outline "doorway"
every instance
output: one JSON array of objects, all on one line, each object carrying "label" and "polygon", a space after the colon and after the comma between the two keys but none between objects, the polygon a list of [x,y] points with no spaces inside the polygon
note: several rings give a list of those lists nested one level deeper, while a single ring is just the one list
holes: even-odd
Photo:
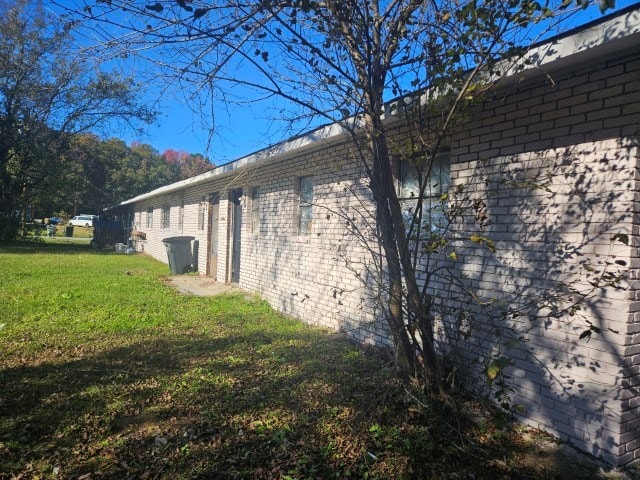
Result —
[{"label": "doorway", "polygon": [[219,199],[220,197],[218,193],[215,193],[210,196],[209,207],[209,223],[210,227],[209,244],[209,253],[208,270],[207,275],[217,281],[218,258],[219,240]]},{"label": "doorway", "polygon": [[231,283],[239,283],[240,277],[241,232],[242,220],[242,207],[241,203],[242,193],[242,188],[229,191],[229,231],[230,237],[229,241],[230,251],[229,271],[230,273],[229,278]]}]

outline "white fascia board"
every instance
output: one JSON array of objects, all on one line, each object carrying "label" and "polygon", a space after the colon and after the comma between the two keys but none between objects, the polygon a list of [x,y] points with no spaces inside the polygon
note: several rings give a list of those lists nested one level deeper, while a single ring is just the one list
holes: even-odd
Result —
[{"label": "white fascia board", "polygon": [[571,32],[551,39],[534,46],[522,57],[513,62],[506,63],[500,68],[502,81],[507,83],[511,80],[525,78],[594,61],[615,54],[640,48],[640,5],[635,5],[614,15],[609,19],[592,22]]},{"label": "white fascia board", "polygon": [[[614,14],[606,20],[597,20],[578,28],[532,46],[523,56],[504,61],[494,67],[495,73],[482,72],[478,74],[489,84],[494,83],[499,87],[559,70],[587,64],[627,51],[638,51],[640,47],[640,4],[636,4]],[[418,94],[410,94],[404,97],[392,100],[385,105],[385,119],[391,120],[407,107],[418,101],[422,107],[442,95],[443,91],[433,88],[429,88]]]}]

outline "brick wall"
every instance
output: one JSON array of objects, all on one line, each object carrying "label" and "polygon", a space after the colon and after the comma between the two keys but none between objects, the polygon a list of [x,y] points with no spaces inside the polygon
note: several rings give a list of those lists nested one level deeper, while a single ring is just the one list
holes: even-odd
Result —
[{"label": "brick wall", "polygon": [[[362,178],[357,162],[350,160],[352,154],[345,144],[314,152],[272,165],[267,169],[256,169],[252,175],[251,186],[260,186],[260,204],[261,226],[259,233],[250,233],[250,188],[245,188],[245,214],[248,220],[244,222],[240,286],[258,292],[279,310],[313,324],[339,329],[351,330],[363,320],[370,320],[367,298],[360,281],[354,274],[363,255],[360,246],[344,236],[346,217],[352,209],[362,210],[360,202],[368,200],[364,190],[354,196],[352,178]],[[314,184],[313,220],[311,232],[305,234],[298,231],[298,184],[300,176],[312,176]],[[353,331],[354,337],[361,341],[381,343],[385,341],[374,329],[369,332]]]},{"label": "brick wall", "polygon": [[[572,71],[549,72],[546,78],[507,87],[472,114],[473,122],[468,122],[455,133],[452,146],[452,186],[464,185],[483,202],[491,224],[482,229],[470,219],[465,225],[495,242],[497,252],[493,254],[481,246],[467,251],[461,269],[468,277],[468,285],[489,301],[519,309],[518,316],[510,315],[499,334],[486,334],[472,351],[485,363],[490,356],[504,352],[515,361],[508,371],[517,387],[511,399],[526,408],[525,421],[571,441],[575,445],[614,464],[625,464],[638,458],[638,368],[638,339],[632,300],[637,296],[635,246],[611,239],[617,234],[629,235],[629,242],[636,242],[638,134],[640,118],[640,59],[618,59]],[[603,274],[619,275],[618,288],[604,287]],[[581,299],[580,310],[573,311],[573,315],[559,314],[574,299]],[[591,338],[578,338],[593,325]],[[493,328],[496,319],[483,317]],[[525,342],[508,341],[523,338]]]},{"label": "brick wall", "polygon": [[[478,232],[496,244],[495,254],[479,244],[460,241],[459,260],[452,268],[486,305],[460,300],[460,290],[441,278],[442,302],[457,303],[470,314],[464,319],[474,333],[461,350],[476,368],[474,384],[492,355],[507,354],[514,362],[508,370],[513,379],[512,401],[527,408],[522,420],[570,440],[581,448],[612,463],[626,464],[640,456],[638,433],[640,334],[640,262],[638,254],[638,126],[640,119],[640,59],[634,56],[569,71],[546,72],[536,80],[502,87],[491,100],[476,109],[451,138],[451,186],[463,185],[471,199],[481,199],[490,224],[480,226],[470,214],[459,228],[459,237]],[[355,227],[368,239],[373,218],[365,174],[349,142],[344,139],[284,154],[267,162],[256,162],[181,191],[136,203],[136,217],[148,238],[136,247],[166,263],[163,237],[192,234],[198,243],[198,271],[207,273],[209,227],[198,229],[199,203],[214,193],[220,193],[218,281],[228,281],[229,189],[243,188],[240,287],[259,293],[276,309],[312,324],[345,330],[358,341],[379,344],[389,342],[384,326],[378,322],[371,297],[377,294],[375,279],[367,276],[371,257],[353,234]],[[298,233],[299,176],[314,176],[313,226],[309,234]],[[260,187],[260,230],[251,232],[251,188]],[[171,228],[161,229],[160,210],[163,203],[171,203]],[[619,289],[601,285],[604,271],[619,275]],[[177,231],[177,208],[184,198],[184,229]],[[146,229],[146,207],[154,206],[154,228]],[[561,314],[574,299],[581,303],[571,316]],[[578,336],[592,326],[600,331],[587,340]],[[629,235],[629,245],[611,239],[616,233]]]}]

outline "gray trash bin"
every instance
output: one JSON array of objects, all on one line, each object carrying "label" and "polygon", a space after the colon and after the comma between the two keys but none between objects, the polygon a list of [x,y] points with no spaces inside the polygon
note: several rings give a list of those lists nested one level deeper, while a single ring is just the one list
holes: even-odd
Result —
[{"label": "gray trash bin", "polygon": [[179,236],[175,237],[169,237],[162,240],[166,247],[170,270],[172,274],[182,274],[191,270],[193,259],[191,244],[191,242],[196,238],[192,236]]}]

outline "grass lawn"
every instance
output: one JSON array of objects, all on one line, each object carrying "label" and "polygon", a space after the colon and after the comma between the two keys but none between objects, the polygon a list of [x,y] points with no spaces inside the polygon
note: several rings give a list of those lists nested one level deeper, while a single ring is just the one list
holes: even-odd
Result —
[{"label": "grass lawn", "polygon": [[0,404],[0,479],[233,479],[448,479],[514,479],[629,478],[627,473],[605,469],[587,456],[572,454],[542,434],[525,429],[473,402],[456,401],[456,406],[428,405],[414,393],[411,397],[393,376],[385,356],[354,346],[339,335],[305,325],[275,313],[265,302],[238,295],[207,298],[179,295],[163,281],[169,267],[144,256],[94,252],[87,246],[44,243],[0,244]]},{"label": "grass lawn", "polygon": [[[29,226],[29,231],[28,236],[32,238],[38,238],[41,240],[51,240],[48,234],[47,226],[43,224],[33,224]],[[93,235],[93,227],[73,226],[73,234],[70,238],[90,240]],[[55,230],[54,239],[59,241],[66,238],[66,229],[68,225],[56,225]]]}]

